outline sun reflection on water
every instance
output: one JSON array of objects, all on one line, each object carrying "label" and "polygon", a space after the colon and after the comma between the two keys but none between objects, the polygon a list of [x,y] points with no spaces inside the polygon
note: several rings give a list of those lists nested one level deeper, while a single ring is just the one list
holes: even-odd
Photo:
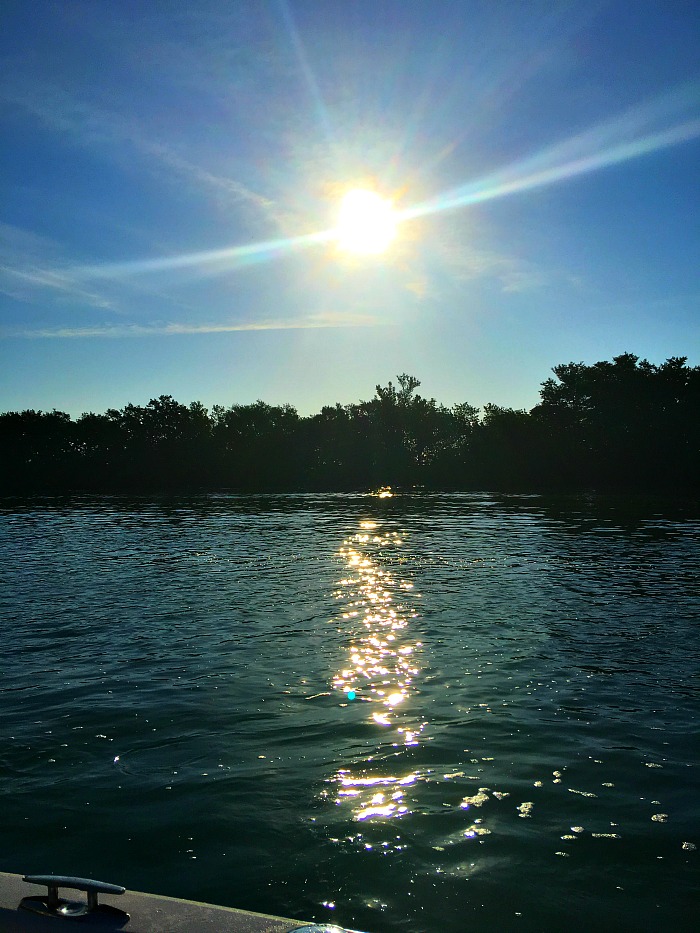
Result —
[{"label": "sun reflection on water", "polygon": [[[405,543],[399,531],[382,531],[378,522],[368,520],[360,522],[359,531],[344,542],[340,552],[346,563],[347,574],[340,582],[339,598],[346,604],[341,619],[348,624],[348,631],[351,636],[346,663],[333,679],[333,688],[348,700],[368,703],[366,723],[381,730],[377,737],[377,745],[399,749],[417,746],[426,723],[417,714],[412,702],[417,692],[415,682],[420,673],[419,656],[422,645],[410,628],[417,615],[413,602],[413,583],[394,575],[389,568]],[[418,781],[418,774],[413,772],[403,775],[376,774],[364,767],[352,769],[340,769],[332,779],[337,786],[336,804],[351,804],[354,820],[399,818],[411,811],[404,790]]]}]

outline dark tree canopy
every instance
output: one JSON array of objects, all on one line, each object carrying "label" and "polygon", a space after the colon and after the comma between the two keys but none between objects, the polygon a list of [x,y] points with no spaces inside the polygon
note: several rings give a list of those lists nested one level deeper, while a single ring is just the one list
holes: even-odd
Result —
[{"label": "dark tree canopy", "polygon": [[75,421],[65,412],[22,411],[0,414],[0,492],[228,489],[246,491],[350,490],[384,485],[419,486],[435,489],[570,489],[697,488],[700,478],[700,367],[688,367],[686,357],[673,357],[658,366],[627,352],[607,362],[560,364],[541,386],[540,401],[530,412],[486,404],[482,411],[465,401],[449,408],[419,394],[420,380],[404,372],[386,386],[378,385],[370,400],[324,406],[319,413],[302,418],[291,405],[272,406],[262,401],[207,409],[201,403],[181,404],[168,395],[101,414],[85,413]]}]

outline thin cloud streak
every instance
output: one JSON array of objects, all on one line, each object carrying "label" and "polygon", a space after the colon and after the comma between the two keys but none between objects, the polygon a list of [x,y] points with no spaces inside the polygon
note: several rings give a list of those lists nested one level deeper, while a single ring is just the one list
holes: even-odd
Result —
[{"label": "thin cloud streak", "polygon": [[114,309],[114,302],[106,296],[86,288],[65,272],[65,262],[61,262],[60,246],[53,241],[18,227],[0,222],[0,294],[22,303],[33,303],[39,294],[44,301],[47,295],[80,303],[84,306],[99,310]]},{"label": "thin cloud streak", "polygon": [[60,245],[52,240],[21,228],[0,222],[0,294],[23,304],[40,304],[60,309],[70,306],[75,310],[111,311],[121,316],[135,299],[140,301],[146,296],[168,301],[189,311],[196,311],[196,307],[170,294],[164,294],[141,282],[118,283],[128,285],[128,293],[106,294],[94,287],[90,287],[72,272]]},{"label": "thin cloud streak", "polygon": [[369,315],[334,315],[330,314],[313,316],[302,320],[292,321],[269,321],[234,323],[208,323],[202,324],[174,323],[151,325],[130,324],[126,325],[109,325],[89,327],[40,328],[32,329],[0,329],[0,336],[6,338],[47,339],[121,338],[130,337],[167,336],[260,331],[304,330],[338,328],[373,327],[379,324],[377,319]]},{"label": "thin cloud streak", "polygon": [[248,202],[266,212],[272,212],[274,221],[274,201],[234,179],[214,174],[191,162],[166,145],[145,136],[138,125],[117,113],[100,110],[53,87],[35,85],[30,89],[5,87],[0,93],[0,97],[8,103],[26,110],[50,128],[77,138],[82,145],[106,145],[112,157],[127,147],[168,169],[175,175],[215,192],[219,197],[223,194],[228,195],[233,202]]},{"label": "thin cloud streak", "polygon": [[226,177],[216,175],[185,159],[162,144],[153,142],[142,137],[137,140],[133,140],[144,153],[155,157],[178,174],[191,178],[205,186],[217,191],[228,195],[235,201],[245,201],[249,202],[265,211],[270,211],[274,209],[274,201],[252,190],[241,183]]},{"label": "thin cloud streak", "polygon": [[[72,280],[58,273],[43,269],[19,270],[0,265],[0,277],[7,276],[30,286],[33,293],[38,289],[49,289],[73,300],[78,300],[83,304],[98,310],[114,310],[114,302],[105,297],[80,287]],[[0,283],[0,293],[19,301],[32,302],[36,300],[34,294],[28,295],[19,290],[4,285]]]}]

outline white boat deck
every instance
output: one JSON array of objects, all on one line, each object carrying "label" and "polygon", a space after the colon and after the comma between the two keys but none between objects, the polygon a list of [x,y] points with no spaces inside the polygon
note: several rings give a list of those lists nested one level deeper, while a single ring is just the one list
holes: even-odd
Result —
[{"label": "white boat deck", "polygon": [[[97,910],[81,917],[42,916],[18,906],[24,897],[38,898],[47,896],[47,888],[25,882],[21,875],[0,872],[0,929],[5,933],[59,933],[73,930],[133,933],[214,933],[301,933],[305,929],[320,933],[324,931],[341,931],[336,927],[324,925],[317,926],[299,921],[218,906],[138,892],[127,891],[122,895],[99,894],[99,903],[111,906],[127,913],[129,918]],[[59,896],[73,902],[86,900],[85,895],[61,886]]]}]

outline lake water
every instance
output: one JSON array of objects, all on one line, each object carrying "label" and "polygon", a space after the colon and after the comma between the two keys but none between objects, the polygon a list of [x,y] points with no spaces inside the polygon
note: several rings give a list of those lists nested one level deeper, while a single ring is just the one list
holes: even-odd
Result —
[{"label": "lake water", "polygon": [[699,697],[700,693],[700,505],[688,500],[573,497],[414,494],[382,498],[372,495],[0,500],[1,746],[2,827],[1,870],[85,875],[143,890],[383,933],[464,933],[468,931],[696,930],[700,897]]}]

